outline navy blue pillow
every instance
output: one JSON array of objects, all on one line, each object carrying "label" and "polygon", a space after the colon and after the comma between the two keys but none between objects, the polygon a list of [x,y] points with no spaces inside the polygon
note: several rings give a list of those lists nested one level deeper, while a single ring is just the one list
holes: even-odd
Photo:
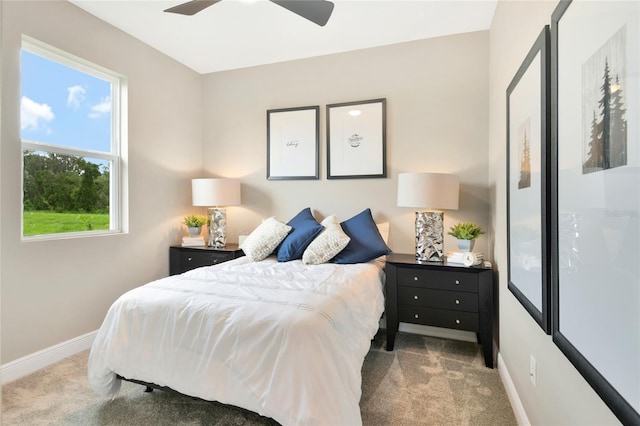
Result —
[{"label": "navy blue pillow", "polygon": [[293,228],[287,236],[276,250],[277,258],[278,262],[284,262],[302,258],[304,251],[307,247],[324,228],[324,227],[316,221],[311,212],[309,207],[300,212],[286,224]]},{"label": "navy blue pillow", "polygon": [[342,264],[363,263],[375,259],[380,256],[390,254],[391,251],[382,238],[372,217],[371,210],[368,208],[357,215],[341,223],[342,230],[351,238],[349,244],[330,261],[333,263]]}]

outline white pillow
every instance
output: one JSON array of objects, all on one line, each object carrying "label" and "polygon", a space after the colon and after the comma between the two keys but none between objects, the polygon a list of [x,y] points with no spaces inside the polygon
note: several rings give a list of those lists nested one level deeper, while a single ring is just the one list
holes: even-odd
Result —
[{"label": "white pillow", "polygon": [[305,250],[302,257],[302,263],[309,265],[315,265],[325,263],[334,257],[346,247],[350,241],[350,237],[346,235],[342,229],[336,215],[330,215],[324,219],[321,223],[325,228],[309,245]]},{"label": "white pillow", "polygon": [[279,221],[275,217],[271,217],[264,220],[251,234],[247,236],[240,247],[248,257],[254,261],[258,261],[262,260],[271,254],[275,249],[284,239],[293,228]]}]

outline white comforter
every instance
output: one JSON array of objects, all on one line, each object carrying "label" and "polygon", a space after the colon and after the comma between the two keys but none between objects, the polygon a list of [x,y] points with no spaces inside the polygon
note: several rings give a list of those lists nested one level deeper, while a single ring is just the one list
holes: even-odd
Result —
[{"label": "white comforter", "polygon": [[284,425],[360,425],[361,368],[383,310],[383,272],[376,262],[352,265],[327,264],[307,266],[298,261],[279,263],[272,257],[255,263],[244,257],[218,265],[201,268],[155,281],[125,293],[110,308],[91,349],[88,368],[89,382],[95,391],[105,396],[115,396],[121,386],[116,375],[166,386],[185,394],[242,407],[274,419]]}]

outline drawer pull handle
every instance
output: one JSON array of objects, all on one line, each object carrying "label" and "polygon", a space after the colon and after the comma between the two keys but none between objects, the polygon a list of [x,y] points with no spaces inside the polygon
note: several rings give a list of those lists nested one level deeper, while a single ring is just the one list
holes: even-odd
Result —
[{"label": "drawer pull handle", "polygon": [[416,294],[414,297],[414,300],[418,300],[419,298]]},{"label": "drawer pull handle", "polygon": [[192,257],[189,257],[188,260],[189,262],[192,261]]},{"label": "drawer pull handle", "polygon": [[455,284],[458,285],[460,284],[460,281],[459,280],[455,280]]},{"label": "drawer pull handle", "polygon": [[457,298],[455,301],[456,306],[457,305],[461,304],[460,303],[460,302]]},{"label": "drawer pull handle", "polygon": [[418,281],[418,277],[416,276],[413,277],[414,281]]},{"label": "drawer pull handle", "polygon": [[416,313],[414,316],[415,319],[418,319],[419,317],[418,313],[417,315]]},{"label": "drawer pull handle", "polygon": [[462,322],[458,319],[457,318],[455,322],[457,323],[455,324],[459,324]]}]

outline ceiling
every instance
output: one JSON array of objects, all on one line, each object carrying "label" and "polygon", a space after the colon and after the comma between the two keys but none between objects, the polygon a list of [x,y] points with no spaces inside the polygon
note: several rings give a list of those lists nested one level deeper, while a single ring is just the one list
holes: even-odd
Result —
[{"label": "ceiling", "polygon": [[489,29],[498,0],[332,0],[335,5],[331,18],[323,28],[269,1],[263,0],[224,0],[207,8],[194,16],[187,16],[163,12],[163,10],[187,1],[133,0],[128,1],[110,0],[69,0],[74,4],[202,74],[323,55],[434,37]]}]

